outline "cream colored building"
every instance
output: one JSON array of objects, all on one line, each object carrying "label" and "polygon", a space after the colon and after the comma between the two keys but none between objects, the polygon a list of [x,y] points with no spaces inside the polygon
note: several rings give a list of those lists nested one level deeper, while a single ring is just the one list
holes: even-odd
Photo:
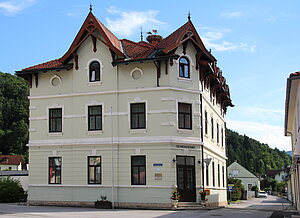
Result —
[{"label": "cream colored building", "polygon": [[105,196],[118,207],[171,207],[171,194],[177,186],[181,196],[180,201],[193,202],[200,202],[199,192],[201,188],[211,189],[207,204],[214,205],[224,205],[227,201],[226,180],[225,121],[224,117],[227,107],[232,105],[229,93],[229,88],[220,70],[216,65],[216,60],[204,46],[195,28],[190,20],[166,38],[154,34],[147,37],[149,41],[133,42],[129,40],[119,40],[90,12],[68,51],[61,58],[21,70],[16,73],[29,81],[30,88],[30,121],[29,160],[30,164],[29,187],[29,204],[50,204],[89,205]]},{"label": "cream colored building", "polygon": [[291,136],[292,154],[292,164],[290,170],[290,189],[292,201],[298,211],[300,208],[300,191],[299,187],[300,181],[300,135],[299,131],[300,129],[300,109],[299,105],[300,99],[300,72],[296,72],[291,74],[287,81],[286,97],[285,112],[285,136]]}]

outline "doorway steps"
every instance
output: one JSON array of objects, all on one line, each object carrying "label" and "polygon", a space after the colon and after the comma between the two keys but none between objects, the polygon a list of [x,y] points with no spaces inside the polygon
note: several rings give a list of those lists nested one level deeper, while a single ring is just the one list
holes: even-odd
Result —
[{"label": "doorway steps", "polygon": [[200,204],[201,203],[193,202],[178,202],[178,204],[176,210],[190,210],[205,209],[205,206]]}]

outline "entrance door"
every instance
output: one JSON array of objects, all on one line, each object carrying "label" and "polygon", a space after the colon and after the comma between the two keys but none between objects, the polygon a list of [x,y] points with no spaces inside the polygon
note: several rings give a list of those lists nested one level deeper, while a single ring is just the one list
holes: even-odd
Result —
[{"label": "entrance door", "polygon": [[179,192],[180,196],[180,201],[183,202],[195,202],[196,200],[196,195],[195,174],[195,157],[183,156],[176,156],[177,168],[177,188]]}]

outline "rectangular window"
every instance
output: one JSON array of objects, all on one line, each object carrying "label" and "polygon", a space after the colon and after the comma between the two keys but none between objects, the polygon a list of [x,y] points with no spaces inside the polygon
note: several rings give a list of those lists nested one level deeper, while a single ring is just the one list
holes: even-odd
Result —
[{"label": "rectangular window", "polygon": [[220,187],[220,164],[218,164],[218,187]]},{"label": "rectangular window", "polygon": [[100,105],[96,106],[88,106],[88,130],[91,131],[102,130],[102,106]]},{"label": "rectangular window", "polygon": [[219,124],[217,122],[217,142],[219,145]]},{"label": "rectangular window", "polygon": [[88,184],[101,184],[101,157],[99,156],[92,156],[88,157]]},{"label": "rectangular window", "polygon": [[224,131],[222,127],[221,132],[221,142],[222,148],[224,145],[224,132],[222,131]]},{"label": "rectangular window", "polygon": [[222,166],[222,175],[223,183],[223,187],[225,187],[225,175],[224,166]]},{"label": "rectangular window", "polygon": [[213,182],[213,186],[215,186],[215,164],[216,163],[212,162],[212,170]]},{"label": "rectangular window", "polygon": [[206,186],[209,186],[209,165],[206,165]]},{"label": "rectangular window", "polygon": [[145,103],[133,103],[135,104],[130,104],[130,108],[131,122],[131,129],[145,129],[146,127],[146,118],[145,107]]},{"label": "rectangular window", "polygon": [[131,184],[134,185],[146,185],[146,157],[144,156],[131,156]]},{"label": "rectangular window", "polygon": [[208,118],[207,111],[205,111],[205,133],[207,136],[208,132]]},{"label": "rectangular window", "polygon": [[212,117],[211,119],[211,136],[213,140],[214,138],[214,121]]},{"label": "rectangular window", "polygon": [[61,184],[61,169],[62,161],[61,157],[49,157],[49,184]]},{"label": "rectangular window", "polygon": [[49,132],[62,132],[62,108],[56,108],[54,109],[49,109]]},{"label": "rectangular window", "polygon": [[178,103],[178,128],[181,129],[192,129],[192,108],[191,104],[183,103]]}]

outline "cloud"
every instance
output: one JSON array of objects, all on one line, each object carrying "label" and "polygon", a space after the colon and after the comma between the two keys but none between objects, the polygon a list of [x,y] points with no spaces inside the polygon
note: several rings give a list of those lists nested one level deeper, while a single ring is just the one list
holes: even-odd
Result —
[{"label": "cloud", "polygon": [[149,24],[150,23],[159,24],[163,24],[164,23],[156,19],[156,14],[157,16],[158,11],[149,10],[147,11],[122,11],[114,7],[109,7],[111,8],[105,9],[111,14],[117,15],[120,17],[115,19],[106,18],[106,21],[108,25],[108,28],[114,32],[122,36],[128,36],[132,35],[134,31],[138,29],[143,25]]},{"label": "cloud", "polygon": [[17,14],[19,12],[24,10],[32,5],[35,1],[36,0],[10,0],[6,1],[0,2],[0,12],[1,12],[5,15],[9,16]]},{"label": "cloud", "polygon": [[222,13],[221,16],[227,18],[237,18],[243,16],[243,13],[240,11],[233,11],[235,12]]},{"label": "cloud", "polygon": [[205,30],[207,31],[202,33],[202,39],[206,47],[209,48],[213,49],[217,51],[228,51],[239,50],[252,53],[255,52],[256,46],[254,45],[250,45],[246,43],[242,42],[238,42],[236,43],[227,41],[223,39],[225,35],[226,34],[232,31],[228,29],[215,29],[206,27],[204,28],[200,28],[200,32],[201,30]]},{"label": "cloud", "polygon": [[291,150],[291,140],[289,137],[285,137],[284,135],[284,131],[283,127],[271,125],[270,124],[255,122],[243,121],[231,120],[227,120],[227,127],[232,130],[239,132],[241,134],[245,134],[248,136],[268,145],[273,148],[277,147],[279,150],[283,150],[287,151]]}]

